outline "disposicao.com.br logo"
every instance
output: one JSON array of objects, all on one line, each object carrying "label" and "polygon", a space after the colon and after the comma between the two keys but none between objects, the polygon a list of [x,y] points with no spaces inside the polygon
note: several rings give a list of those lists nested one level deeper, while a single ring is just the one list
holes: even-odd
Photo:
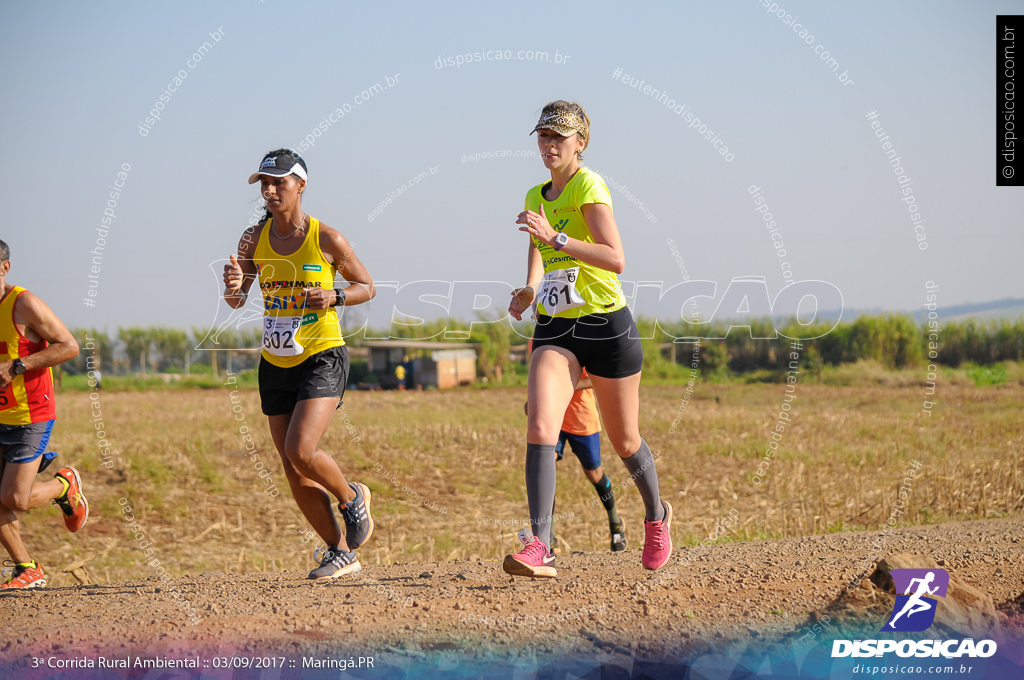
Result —
[{"label": "disposicao.com.br logo", "polygon": [[[942,598],[946,596],[949,583],[949,573],[942,569],[894,569],[890,571],[897,593],[892,613],[879,632],[918,632],[926,630],[933,624],[939,603],[936,597]],[[880,657],[893,652],[902,657],[986,658],[995,654],[998,645],[992,639],[975,642],[972,638],[943,640],[935,639],[913,640],[834,640],[831,657]]]},{"label": "disposicao.com.br logo", "polygon": [[892,617],[880,631],[887,632],[893,631],[912,632],[924,631],[931,626],[934,620],[938,604],[934,597],[945,598],[950,577],[944,569],[893,569],[890,573],[894,581],[896,594]]}]

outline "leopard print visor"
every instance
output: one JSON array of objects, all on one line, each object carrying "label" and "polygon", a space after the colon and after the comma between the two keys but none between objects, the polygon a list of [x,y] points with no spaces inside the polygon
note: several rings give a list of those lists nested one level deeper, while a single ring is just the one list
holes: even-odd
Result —
[{"label": "leopard print visor", "polygon": [[541,129],[551,129],[563,136],[569,136],[577,132],[586,143],[587,139],[587,129],[581,116],[576,113],[562,109],[558,109],[550,113],[542,115],[538,123],[531,134]]}]

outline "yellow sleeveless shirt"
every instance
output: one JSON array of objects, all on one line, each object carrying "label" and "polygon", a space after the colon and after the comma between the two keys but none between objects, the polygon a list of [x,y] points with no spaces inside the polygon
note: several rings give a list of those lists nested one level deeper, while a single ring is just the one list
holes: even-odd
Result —
[{"label": "yellow sleeveless shirt", "polygon": [[[0,425],[25,425],[53,420],[56,416],[52,372],[49,367],[26,372],[20,376],[13,376],[12,380],[0,393]],[[35,343],[21,334],[14,322],[14,309],[20,296],[27,290],[15,285],[0,303],[0,362],[23,358],[46,348],[49,344],[44,340]]]},{"label": "yellow sleeveless shirt", "polygon": [[335,268],[325,257],[319,245],[319,220],[310,217],[309,228],[301,246],[295,253],[285,256],[276,253],[271,246],[269,240],[273,219],[267,221],[260,235],[253,258],[257,273],[257,280],[264,298],[264,322],[262,338],[262,357],[274,365],[287,368],[296,366],[316,353],[345,344],[336,311],[333,307],[317,311],[306,309],[304,288],[319,287],[334,290]]}]

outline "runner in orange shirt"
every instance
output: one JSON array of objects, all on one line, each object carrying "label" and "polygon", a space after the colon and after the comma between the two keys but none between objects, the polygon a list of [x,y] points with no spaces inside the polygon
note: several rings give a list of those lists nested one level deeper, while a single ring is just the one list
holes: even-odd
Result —
[{"label": "runner in orange shirt", "polygon": [[[600,454],[600,439],[601,425],[590,377],[584,369],[565,413],[556,448],[557,460],[562,460],[566,441],[581,463],[585,475],[594,487],[608,515],[611,550],[616,552],[627,549],[624,526],[618,514],[610,480],[602,469]],[[558,548],[552,521],[552,550]],[[528,341],[528,353],[532,353],[533,338]],[[524,406],[524,412],[528,407],[528,402]]]}]

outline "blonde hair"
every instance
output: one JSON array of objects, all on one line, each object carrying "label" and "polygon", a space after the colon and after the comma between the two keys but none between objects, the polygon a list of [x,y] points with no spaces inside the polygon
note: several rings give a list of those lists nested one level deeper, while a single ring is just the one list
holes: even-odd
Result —
[{"label": "blonde hair", "polygon": [[[581,135],[584,143],[584,150],[589,146],[590,138],[590,128],[591,122],[584,108],[579,103],[563,100],[556,100],[545,105],[542,109],[541,116],[551,114],[559,110],[569,111],[580,116],[584,123],[585,129],[585,133]],[[578,160],[582,163],[583,159],[582,150],[577,153]]]}]

